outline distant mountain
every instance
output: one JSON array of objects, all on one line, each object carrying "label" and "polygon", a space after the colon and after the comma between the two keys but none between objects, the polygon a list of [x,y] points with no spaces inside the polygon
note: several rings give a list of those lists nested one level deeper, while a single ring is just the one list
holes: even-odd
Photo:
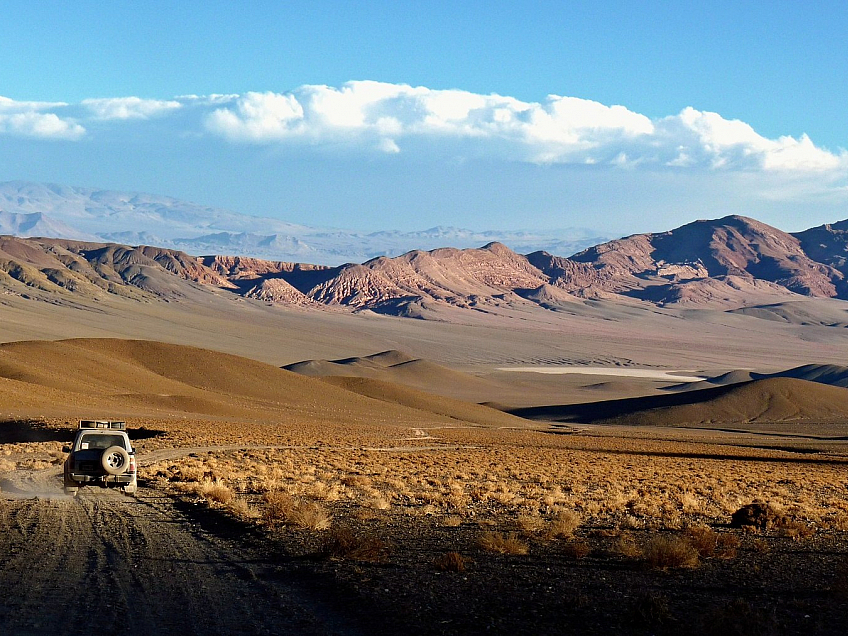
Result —
[{"label": "distant mountain", "polygon": [[814,260],[805,252],[799,238],[750,218],[729,215],[721,219],[697,221],[667,232],[654,234],[639,234],[594,246],[567,259],[541,252],[530,254],[527,259],[551,277],[551,283],[579,296],[594,297],[622,295],[664,304],[722,302],[748,304],[755,297],[766,298],[791,293],[820,297],[848,297],[844,273],[827,263]]},{"label": "distant mountain", "polygon": [[[77,294],[115,294],[137,299],[186,297],[203,293],[231,294],[272,304],[344,311],[367,311],[416,318],[439,318],[459,309],[493,315],[538,310],[590,315],[600,298],[615,302],[620,306],[669,306],[713,309],[786,323],[842,327],[848,323],[846,306],[825,299],[848,299],[848,288],[841,270],[808,257],[801,239],[749,218],[733,216],[716,220],[700,221],[663,233],[637,235],[601,244],[567,259],[541,251],[524,256],[495,241],[474,249],[441,248],[427,251],[414,250],[395,257],[380,256],[363,262],[331,266],[237,256],[194,257],[179,250],[148,246],[138,247],[50,238],[30,239],[0,236],[0,290],[46,299]],[[801,307],[797,301],[805,297],[816,297]]]},{"label": "distant mountain", "polygon": [[803,250],[809,257],[834,268],[841,272],[844,276],[848,277],[848,219],[832,224],[828,224],[812,228],[802,232],[794,233],[793,236],[798,239]]},{"label": "distant mountain", "polygon": [[8,234],[25,237],[36,236],[59,238],[59,237],[86,240],[96,240],[98,237],[80,232],[63,223],[38,212],[32,213],[18,213],[10,212],[0,209],[0,234]]},{"label": "distant mountain", "polygon": [[547,232],[509,231],[475,231],[451,227],[437,227],[414,232],[386,231],[368,233],[342,229],[317,228],[289,223],[275,219],[251,216],[162,196],[14,181],[0,184],[0,210],[19,215],[40,214],[42,232],[31,229],[16,231],[14,223],[0,228],[0,232],[21,236],[60,237],[138,245],[146,244],[198,254],[223,254],[249,256],[271,260],[298,261],[332,265],[363,261],[379,256],[396,256],[415,249],[431,249],[447,246],[467,248],[495,241],[505,242],[515,250],[525,252],[543,249],[558,254],[570,254],[608,238],[588,230],[576,228]]}]

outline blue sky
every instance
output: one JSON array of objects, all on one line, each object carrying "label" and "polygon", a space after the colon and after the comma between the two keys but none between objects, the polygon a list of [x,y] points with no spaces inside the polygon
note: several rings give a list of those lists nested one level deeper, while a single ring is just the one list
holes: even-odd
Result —
[{"label": "blue sky", "polygon": [[693,219],[741,212],[792,230],[848,217],[848,81],[848,4],[841,2],[472,2],[20,2],[3,2],[0,48],[0,180],[20,179],[157,193],[301,223],[368,229],[419,229],[442,223],[481,229],[586,226],[615,233],[665,229]]}]

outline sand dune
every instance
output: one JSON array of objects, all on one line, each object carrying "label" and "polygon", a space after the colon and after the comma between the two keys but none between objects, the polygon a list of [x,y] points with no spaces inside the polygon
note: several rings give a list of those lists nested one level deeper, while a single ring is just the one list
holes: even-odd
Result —
[{"label": "sand dune", "polygon": [[[468,415],[475,424],[484,423],[484,407],[454,401],[446,408],[444,399],[418,392],[414,397],[391,399],[369,397],[366,391],[354,392],[249,359],[197,348],[149,341],[108,339],[74,339],[76,340],[19,342],[0,345],[0,412],[12,417],[47,415],[105,417],[149,414],[175,416],[198,414],[219,418],[283,422],[303,421],[337,423],[352,422],[449,423]],[[487,414],[491,424],[519,420],[495,414]],[[383,392],[404,392],[386,385]],[[400,359],[397,355],[385,355],[387,360]],[[415,403],[411,409],[403,401]]]},{"label": "sand dune", "polygon": [[586,404],[516,409],[511,412],[522,417],[555,421],[660,426],[701,426],[739,424],[755,422],[848,422],[848,389],[792,378],[769,378],[745,383],[714,387],[704,390]]},{"label": "sand dune", "polygon": [[789,370],[772,375],[771,377],[784,377],[802,379],[834,386],[843,387],[848,387],[848,366],[844,366],[831,364],[811,364],[799,366]]},{"label": "sand dune", "polygon": [[335,360],[309,360],[288,365],[282,368],[304,375],[315,377],[350,377],[367,378],[389,383],[402,385],[424,391],[461,399],[473,399],[473,395],[491,395],[498,390],[498,383],[446,367],[427,360],[415,358],[407,353],[396,350],[390,350],[362,357],[352,357]]},{"label": "sand dune", "polygon": [[328,383],[371,398],[453,418],[461,422],[504,427],[527,427],[529,422],[490,407],[444,397],[440,397],[396,384],[368,378],[356,377],[340,377],[336,376],[323,379]]}]

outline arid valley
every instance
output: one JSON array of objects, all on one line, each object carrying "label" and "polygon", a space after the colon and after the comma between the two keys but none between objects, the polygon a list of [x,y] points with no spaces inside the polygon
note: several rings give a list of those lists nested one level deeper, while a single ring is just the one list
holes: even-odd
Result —
[{"label": "arid valley", "polygon": [[[743,217],[730,217],[606,244],[567,259],[542,253],[523,256],[499,244],[468,250],[442,249],[330,268],[235,257],[199,257],[165,249],[51,239],[0,238],[0,416],[0,628],[9,634],[78,633],[117,628],[128,616],[137,632],[223,633],[607,633],[842,634],[848,620],[848,314],[844,283],[844,230],[827,225],[812,242]],[[86,487],[75,498],[62,494],[62,463],[78,419],[125,419],[140,465],[138,493],[125,498],[116,490]]]}]

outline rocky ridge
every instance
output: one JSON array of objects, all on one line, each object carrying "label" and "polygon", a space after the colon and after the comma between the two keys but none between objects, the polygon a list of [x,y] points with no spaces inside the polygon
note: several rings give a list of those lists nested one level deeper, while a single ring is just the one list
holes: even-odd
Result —
[{"label": "rocky ridge", "polygon": [[273,304],[319,308],[333,308],[420,317],[432,309],[442,307],[488,311],[493,308],[534,306],[556,310],[589,300],[605,299],[675,306],[706,306],[735,309],[807,297],[848,299],[846,253],[847,221],[792,235],[746,217],[732,216],[710,221],[697,221],[660,234],[640,234],[597,245],[567,258],[540,251],[523,256],[496,242],[474,249],[441,248],[429,251],[415,250],[394,258],[378,257],[365,262],[334,267],[234,256],[193,257],[181,251],[147,246],[134,247],[60,239],[0,237],[0,284],[11,293],[114,294],[135,298],[150,297],[176,298],[202,292],[227,292]]}]

